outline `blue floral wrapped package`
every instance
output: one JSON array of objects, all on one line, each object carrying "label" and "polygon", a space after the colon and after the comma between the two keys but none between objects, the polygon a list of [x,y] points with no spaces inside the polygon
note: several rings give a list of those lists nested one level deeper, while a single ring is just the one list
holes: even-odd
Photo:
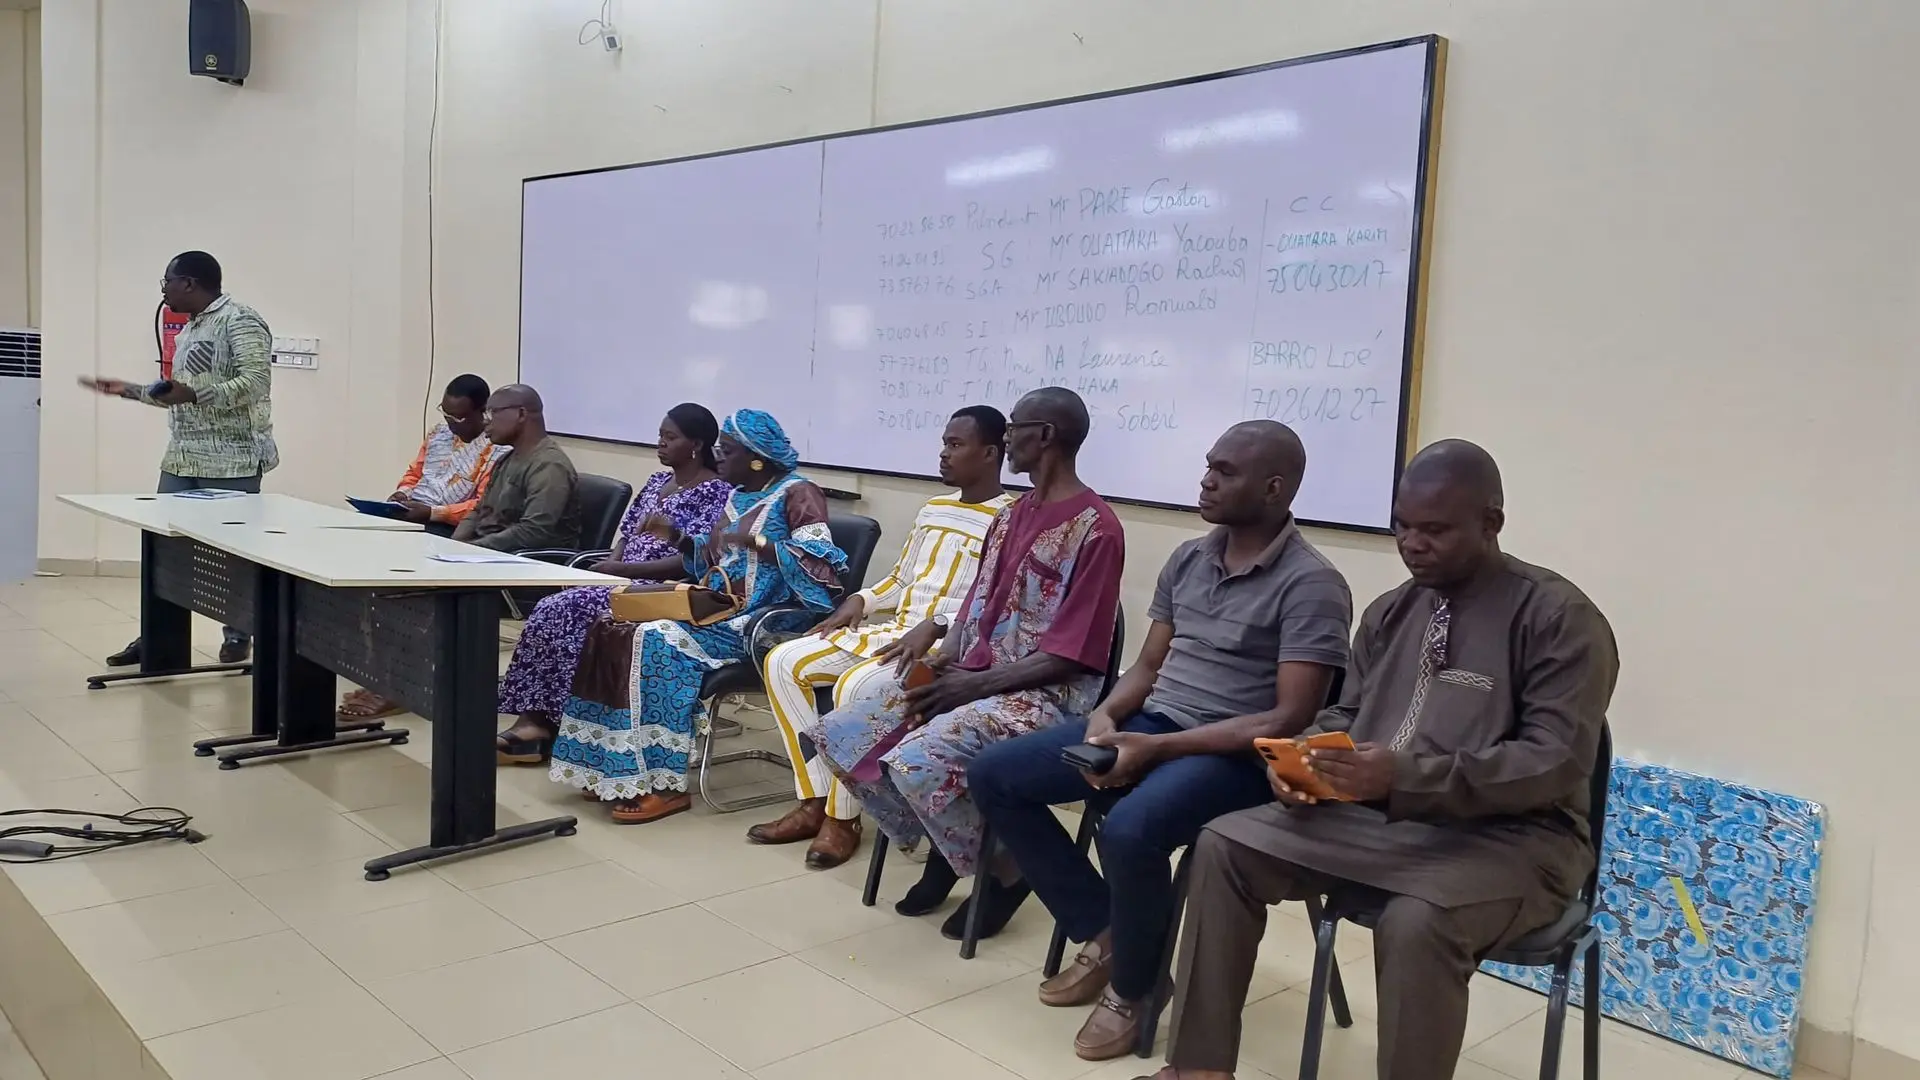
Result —
[{"label": "blue floral wrapped package", "polygon": [[[1600,859],[1598,924],[1605,936],[1602,1005],[1607,1016],[1773,1076],[1790,1077],[1824,830],[1824,809],[1817,803],[1677,770],[1620,760],[1611,773],[1605,846]],[[1550,971],[1487,964],[1486,972],[1545,993]],[[1576,972],[1572,994],[1579,1005],[1583,983]]]}]

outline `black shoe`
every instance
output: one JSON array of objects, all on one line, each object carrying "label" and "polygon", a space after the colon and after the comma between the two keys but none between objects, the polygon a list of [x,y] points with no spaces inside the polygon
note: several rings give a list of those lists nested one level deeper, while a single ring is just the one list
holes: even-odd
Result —
[{"label": "black shoe", "polygon": [[[1032,891],[1024,879],[1010,886],[1000,884],[996,879],[989,877],[984,909],[979,930],[979,939],[984,940],[995,936],[1004,929],[1012,917]],[[961,940],[964,935],[969,909],[976,898],[971,896],[962,902],[942,924],[941,934],[951,940]]]},{"label": "black shoe", "polygon": [[219,662],[223,664],[236,664],[246,662],[250,654],[250,640],[244,637],[224,639],[218,655]]},{"label": "black shoe", "polygon": [[135,639],[122,650],[109,656],[105,662],[109,667],[137,666],[141,661],[141,643],[139,639]]},{"label": "black shoe", "polygon": [[930,913],[944,903],[959,880],[957,874],[936,847],[931,852],[924,866],[921,878],[895,906],[896,912],[904,916],[917,917]]}]

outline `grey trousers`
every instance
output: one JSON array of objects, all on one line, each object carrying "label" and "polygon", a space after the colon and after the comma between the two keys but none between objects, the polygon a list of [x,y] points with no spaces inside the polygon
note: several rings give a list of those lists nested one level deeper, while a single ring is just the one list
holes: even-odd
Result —
[{"label": "grey trousers", "polygon": [[[1269,905],[1324,894],[1339,881],[1205,830],[1196,847],[1178,967],[1168,1062],[1179,1069],[1235,1071],[1241,1035],[1241,1018]],[[1378,993],[1378,1075],[1381,1080],[1452,1080],[1462,1045],[1468,1010],[1468,980],[1477,968],[1477,957],[1515,936],[1513,924],[1520,907],[1519,899],[1442,908],[1412,897],[1396,896],[1388,903],[1375,931],[1374,955]]]},{"label": "grey trousers", "polygon": [[[221,478],[187,477],[161,471],[157,490],[159,494],[168,494],[203,489],[235,490],[250,493],[259,493],[261,485],[260,473],[245,477]],[[234,627],[223,627],[223,636],[229,640],[246,640],[246,635]]]}]

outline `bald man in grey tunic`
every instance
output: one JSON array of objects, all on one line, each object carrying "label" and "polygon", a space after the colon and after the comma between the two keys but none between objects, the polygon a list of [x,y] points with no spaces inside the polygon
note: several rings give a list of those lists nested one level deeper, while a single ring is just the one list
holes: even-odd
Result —
[{"label": "bald man in grey tunic", "polygon": [[1306,733],[1348,731],[1357,750],[1313,752],[1314,771],[1350,801],[1317,802],[1273,778],[1276,803],[1215,819],[1199,837],[1185,924],[1166,1080],[1226,1080],[1237,1066],[1240,1021],[1268,906],[1358,883],[1391,894],[1375,932],[1380,1080],[1448,1080],[1454,1075],[1468,1013],[1468,982],[1482,955],[1558,918],[1594,865],[1588,830],[1589,781],[1618,667],[1612,629],[1594,603],[1564,577],[1503,554],[1497,542],[1504,519],[1498,468],[1483,448],[1449,440],[1426,448],[1409,463],[1394,503],[1395,542],[1412,579],[1370,604],[1356,633],[1340,704],[1322,712]]}]

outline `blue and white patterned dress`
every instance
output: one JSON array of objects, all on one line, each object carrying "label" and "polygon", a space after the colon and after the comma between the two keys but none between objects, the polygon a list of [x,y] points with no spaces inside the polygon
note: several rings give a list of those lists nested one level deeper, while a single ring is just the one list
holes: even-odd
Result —
[{"label": "blue and white patterned dress", "polygon": [[[592,792],[603,801],[631,800],[650,793],[687,791],[687,769],[697,736],[709,719],[698,693],[707,672],[748,655],[743,630],[752,615],[774,605],[798,603],[815,614],[831,610],[846,557],[833,543],[826,522],[826,498],[817,486],[791,473],[760,491],[735,490],[714,536],[692,536],[694,554],[688,557],[689,577],[712,588],[725,587],[747,602],[738,616],[704,627],[667,620],[628,625],[601,619],[590,633],[573,689],[562,713],[550,768],[551,780]],[[750,547],[721,545],[713,538],[734,529],[768,541],[768,556],[757,555]],[[625,680],[608,680],[605,673],[625,667]],[[613,657],[606,653],[622,648],[630,637],[630,653]]]}]

